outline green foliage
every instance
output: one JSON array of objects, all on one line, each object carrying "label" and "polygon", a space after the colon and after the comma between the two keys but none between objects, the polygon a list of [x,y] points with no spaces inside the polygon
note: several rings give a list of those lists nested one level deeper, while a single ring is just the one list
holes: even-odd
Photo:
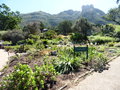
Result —
[{"label": "green foliage", "polygon": [[112,36],[110,37],[114,36],[115,25],[109,24],[102,26],[102,34],[106,36]]},{"label": "green foliage", "polygon": [[58,29],[59,33],[62,34],[67,35],[72,32],[71,25],[72,27],[72,25],[71,21],[64,21],[60,23],[59,22]]},{"label": "green foliage", "polygon": [[73,57],[73,50],[71,49],[65,49],[67,48],[64,49],[59,51],[59,55],[57,61],[56,58],[53,62],[55,63],[53,63],[55,68],[57,72],[65,74],[67,74],[71,72],[76,71],[80,69],[82,60],[81,59],[80,57]]},{"label": "green foliage", "polygon": [[115,29],[114,36],[120,39],[120,26],[119,25],[115,25]]},{"label": "green foliage", "polygon": [[20,47],[21,46],[18,45],[14,46],[4,46],[4,48],[6,51],[10,51],[10,50],[14,51],[18,51]]},{"label": "green foliage", "polygon": [[35,35],[31,34],[30,33],[29,38],[34,40],[35,41],[39,40],[40,39],[40,35]]},{"label": "green foliage", "polygon": [[26,42],[25,40],[26,44],[30,44],[31,45],[35,43],[36,42],[32,39],[28,38],[27,40],[26,38]]},{"label": "green foliage", "polygon": [[48,30],[48,31],[44,33],[44,38],[47,39],[52,39],[56,37],[57,33],[53,30]]},{"label": "green foliage", "polygon": [[27,65],[24,65],[20,64],[16,66],[14,71],[9,75],[5,77],[3,83],[2,81],[1,85],[0,89],[2,90],[6,90],[4,89],[9,90],[37,90],[45,88],[47,88],[45,84],[49,83],[50,85],[54,84],[55,77],[57,74],[56,70],[55,70],[53,65],[48,63],[46,63],[39,67],[37,66],[35,66],[34,71]]},{"label": "green foliage", "polygon": [[51,82],[55,80],[55,77],[57,74],[56,70],[55,70],[53,65],[51,64],[47,64],[49,63],[45,64],[39,67],[37,66],[35,66],[35,70],[37,71],[34,72],[35,78],[36,83],[37,81],[37,86],[39,86],[41,88],[45,88],[45,83]]},{"label": "green foliage", "polygon": [[110,9],[106,16],[105,15],[105,19],[110,20],[108,21],[112,21],[119,25],[120,25],[120,18],[119,20],[120,14],[120,6],[119,6],[116,8]]},{"label": "green foliage", "polygon": [[87,41],[89,39],[87,37],[80,33],[73,33],[71,36],[71,40],[74,42],[79,43]]},{"label": "green foliage", "polygon": [[14,29],[18,27],[18,25],[21,21],[20,15],[18,11],[16,12],[11,11],[9,7],[7,5],[3,4],[1,5],[0,6],[0,23],[1,21],[0,26],[0,30]]},{"label": "green foliage", "polygon": [[109,47],[113,47],[115,44],[115,42],[109,42],[108,45]]},{"label": "green foliage", "polygon": [[40,33],[40,23],[36,23],[38,22],[34,23],[31,23],[26,26],[24,26],[23,31],[29,33],[27,34],[32,34],[36,35]]},{"label": "green foliage", "polygon": [[18,41],[23,40],[25,39],[24,34],[21,30],[12,30],[14,31],[9,31],[2,36],[2,39],[5,41],[11,41],[13,43],[11,44],[16,44]]},{"label": "green foliage", "polygon": [[3,45],[9,45],[13,43],[10,41],[5,41],[4,40]]},{"label": "green foliage", "polygon": [[105,69],[106,64],[108,63],[107,60],[108,60],[106,56],[105,55],[101,53],[97,53],[95,57],[94,58],[94,62],[93,60],[94,63],[92,67],[95,69],[93,70],[99,71],[99,72]]},{"label": "green foliage", "polygon": [[98,36],[90,36],[89,39],[92,43],[102,44],[110,42],[114,42],[115,40],[115,38],[110,37],[106,36],[102,36],[96,35]]},{"label": "green foliage", "polygon": [[80,33],[84,36],[91,35],[91,24],[86,20],[88,19],[82,18],[77,21],[76,22],[74,26],[73,27],[73,31],[77,33]]},{"label": "green foliage", "polygon": [[58,71],[60,73],[67,74],[71,72],[79,70],[81,66],[81,63],[80,58],[76,57],[76,58],[71,57],[67,55],[68,56],[65,56],[63,55],[58,58],[60,59],[59,62],[56,62],[55,67],[56,71]]},{"label": "green foliage", "polygon": [[27,65],[23,65],[19,64],[20,65],[16,66],[14,72],[13,72],[9,75],[6,77],[5,78],[1,85],[1,89],[4,90],[4,89],[11,90],[24,90],[33,89],[37,86],[36,85],[34,74],[31,68]]}]

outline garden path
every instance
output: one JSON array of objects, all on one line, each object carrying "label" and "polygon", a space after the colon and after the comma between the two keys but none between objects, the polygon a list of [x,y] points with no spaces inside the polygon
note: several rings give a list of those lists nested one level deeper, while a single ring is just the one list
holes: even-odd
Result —
[{"label": "garden path", "polygon": [[14,53],[9,53],[8,55],[8,51],[7,53],[4,49],[0,49],[0,70],[5,66],[7,62],[9,57],[14,55]]},{"label": "garden path", "polygon": [[71,87],[69,90],[120,90],[120,57],[117,58],[111,62],[108,64],[110,64],[110,68],[109,69],[104,71],[101,73],[95,72],[91,75],[87,77],[83,81],[79,82],[80,83],[76,86]]}]

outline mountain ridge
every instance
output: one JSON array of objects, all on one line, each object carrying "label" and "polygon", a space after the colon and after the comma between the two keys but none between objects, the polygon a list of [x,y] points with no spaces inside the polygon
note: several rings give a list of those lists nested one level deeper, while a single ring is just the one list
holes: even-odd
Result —
[{"label": "mountain ridge", "polygon": [[31,22],[38,22],[42,21],[46,26],[51,26],[49,25],[54,26],[55,26],[59,24],[61,22],[65,20],[68,20],[75,21],[81,17],[87,18],[88,20],[89,21],[93,23],[100,24],[104,24],[108,22],[106,21],[102,18],[105,14],[102,10],[96,8],[95,9],[93,5],[85,5],[83,6],[82,7],[82,11],[78,11],[70,9],[68,10],[63,11],[57,14],[51,14],[41,11],[24,14],[21,14],[21,16],[23,20],[22,22],[23,26],[26,25]]}]

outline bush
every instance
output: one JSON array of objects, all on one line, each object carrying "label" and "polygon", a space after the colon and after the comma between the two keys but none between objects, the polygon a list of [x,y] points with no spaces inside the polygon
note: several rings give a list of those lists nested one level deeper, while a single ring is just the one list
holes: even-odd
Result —
[{"label": "bush", "polygon": [[18,51],[20,47],[21,46],[17,45],[15,46],[4,46],[4,49],[7,51]]},{"label": "bush", "polygon": [[19,64],[19,65],[15,67],[15,71],[11,73],[11,74],[4,78],[4,80],[1,85],[1,90],[7,89],[8,90],[26,90],[35,89],[36,85],[34,74],[31,68],[27,65],[23,65]]},{"label": "bush", "polygon": [[69,74],[71,72],[79,70],[81,66],[81,61],[82,61],[80,57],[72,57],[74,56],[70,54],[74,54],[73,53],[72,49],[65,49],[60,51],[59,50],[59,55],[57,60],[54,60],[54,65],[57,72],[64,74]]},{"label": "bush", "polygon": [[44,33],[44,38],[48,39],[52,39],[56,37],[57,33],[53,30],[48,30],[48,31]]},{"label": "bush", "polygon": [[40,90],[44,88],[45,89],[49,88],[47,87],[47,83],[48,85],[49,83],[51,88],[54,83],[55,77],[57,74],[57,73],[54,68],[52,64],[44,64],[41,66],[40,67],[36,66],[35,65],[34,72],[28,65],[24,65],[20,64],[16,66],[14,71],[9,75],[6,76],[1,84],[0,90]]},{"label": "bush", "polygon": [[79,33],[74,33],[73,35],[72,33],[71,40],[74,42],[83,42],[88,40],[87,37]]},{"label": "bush", "polygon": [[13,43],[10,41],[5,41],[4,40],[3,45],[9,45]]},{"label": "bush", "polygon": [[109,42],[108,45],[109,47],[113,47],[115,43],[116,42]]},{"label": "bush", "polygon": [[63,74],[69,74],[71,72],[76,71],[80,69],[81,63],[80,58],[77,57],[75,58],[68,56],[63,56],[59,57],[60,60],[56,62],[55,67],[56,71]]},{"label": "bush", "polygon": [[110,42],[114,42],[116,40],[114,38],[106,36],[90,36],[89,39],[92,43],[102,44]]},{"label": "bush", "polygon": [[29,33],[27,34],[32,34],[36,35],[40,33],[40,23],[34,22],[36,23],[31,23],[24,27],[23,30],[23,31]]},{"label": "bush", "polygon": [[18,41],[23,40],[25,39],[24,34],[21,30],[12,30],[14,31],[10,31],[6,33],[2,36],[2,39],[5,41],[11,41],[13,43],[11,44],[16,44]]},{"label": "bush", "polygon": [[97,56],[95,57],[94,57],[93,63],[94,61],[93,68],[96,72],[97,71],[101,72],[102,71],[106,68],[106,64],[108,63],[107,60],[108,60],[105,56],[105,55],[101,53],[99,53],[95,55]]},{"label": "bush", "polygon": [[115,37],[120,38],[120,29],[116,29],[118,30],[115,30]]}]

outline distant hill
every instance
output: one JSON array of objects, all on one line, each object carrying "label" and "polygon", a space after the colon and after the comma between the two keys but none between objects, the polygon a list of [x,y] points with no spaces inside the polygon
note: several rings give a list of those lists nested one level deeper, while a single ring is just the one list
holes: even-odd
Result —
[{"label": "distant hill", "polygon": [[82,6],[82,11],[81,16],[87,18],[88,20],[88,21],[98,24],[104,24],[109,23],[103,19],[103,17],[105,14],[103,11],[96,8],[95,9],[93,5],[84,5],[86,6]]},{"label": "distant hill", "polygon": [[61,22],[65,20],[70,20],[74,21],[80,18],[80,17],[84,17],[88,19],[90,22],[98,24],[104,24],[108,22],[106,21],[101,17],[105,15],[106,14],[102,11],[96,8],[95,9],[93,5],[86,5],[82,7],[82,11],[77,11],[69,10],[61,12],[57,14],[51,14],[44,12],[41,11],[37,12],[30,13],[26,14],[21,14],[22,20],[23,18],[22,25],[25,25],[31,22],[38,22],[42,21],[45,25],[49,26],[50,25],[55,26],[59,24]]}]

